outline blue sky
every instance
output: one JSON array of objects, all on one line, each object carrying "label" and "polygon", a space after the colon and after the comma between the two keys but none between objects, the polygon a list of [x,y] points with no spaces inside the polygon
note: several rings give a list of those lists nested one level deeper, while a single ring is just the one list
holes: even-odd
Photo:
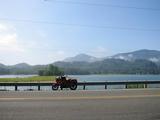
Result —
[{"label": "blue sky", "polygon": [[[63,60],[64,58],[74,56],[80,53],[84,53],[98,57],[103,57],[110,56],[117,53],[128,52],[140,49],[149,49],[160,50],[160,0],[86,0],[17,0],[1,0],[0,3],[0,63],[11,65],[14,64],[24,62],[34,65],[35,64],[46,64],[51,63],[58,60]],[[138,30],[132,30],[127,28],[136,28]],[[149,9],[137,9],[139,8],[151,8]],[[124,8],[126,7],[135,7],[133,8]],[[126,28],[128,29],[118,29],[120,28]],[[156,31],[152,30],[154,29],[159,29]],[[119,7],[113,7],[115,6],[121,6]]]}]

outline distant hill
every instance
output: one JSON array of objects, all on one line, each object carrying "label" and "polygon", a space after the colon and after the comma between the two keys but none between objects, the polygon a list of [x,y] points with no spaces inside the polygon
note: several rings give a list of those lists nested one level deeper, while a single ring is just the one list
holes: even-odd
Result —
[{"label": "distant hill", "polygon": [[26,63],[20,63],[18,64],[14,65],[11,67],[20,68],[30,68],[32,66]]},{"label": "distant hill", "polygon": [[140,59],[148,60],[156,63],[160,63],[160,51],[154,50],[150,50],[142,49],[144,50],[140,50],[132,52],[126,53],[122,53],[112,56],[111,58],[117,59],[121,59],[131,61],[135,60]]},{"label": "distant hill", "polygon": [[5,65],[0,63],[0,67],[7,67]]},{"label": "distant hill", "polygon": [[63,60],[65,62],[94,62],[99,60],[100,59],[86,54],[79,54],[73,57],[70,57]]},{"label": "distant hill", "polygon": [[0,75],[7,74],[9,74],[9,69],[8,69],[6,65],[5,67],[5,65],[0,63]]},{"label": "distant hill", "polygon": [[105,59],[109,59],[111,58],[116,59],[120,59],[128,61],[132,61],[140,59],[152,61],[152,62],[160,64],[160,51],[155,50],[151,50],[143,49],[141,50],[139,50],[131,52],[125,53],[121,53],[111,56],[103,58],[99,59],[101,58],[96,58],[96,57],[85,54],[79,54],[73,57],[70,57],[63,60],[62,62],[90,62],[103,61]]},{"label": "distant hill", "polygon": [[[160,74],[160,51],[152,50],[140,50],[136,51],[127,53],[122,53],[114,55],[105,59],[106,58],[101,59],[91,56],[85,54],[81,54],[77,55],[74,57],[67,58],[63,61],[58,62],[54,62],[53,65],[63,70],[65,74]],[[20,63],[18,64],[9,66],[3,65],[5,64],[0,64],[0,74],[38,74],[39,69],[40,70],[45,70],[48,65],[35,65],[33,66],[26,63]]]},{"label": "distant hill", "polygon": [[63,69],[65,74],[158,74],[160,73],[160,69],[159,68],[156,64],[152,62],[147,60],[143,60],[127,61],[119,59],[115,59],[111,58],[113,59],[106,59],[102,61],[92,62],[91,63],[87,62],[57,62],[53,64]]},{"label": "distant hill", "polygon": [[15,65],[9,66],[8,67],[8,68],[10,72],[10,74],[37,74],[37,71],[34,71],[33,66],[30,65],[26,63],[20,63]]}]

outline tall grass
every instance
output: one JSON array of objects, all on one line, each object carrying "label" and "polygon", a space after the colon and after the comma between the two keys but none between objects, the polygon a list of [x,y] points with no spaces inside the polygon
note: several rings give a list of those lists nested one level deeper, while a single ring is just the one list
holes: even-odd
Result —
[{"label": "tall grass", "polygon": [[55,80],[55,76],[32,76],[34,77],[20,78],[0,78],[0,82],[53,82]]}]

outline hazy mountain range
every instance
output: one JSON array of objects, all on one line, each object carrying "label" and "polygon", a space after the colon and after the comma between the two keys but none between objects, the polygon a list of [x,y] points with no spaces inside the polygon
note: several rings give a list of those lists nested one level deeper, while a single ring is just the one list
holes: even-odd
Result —
[{"label": "hazy mountain range", "polygon": [[[53,65],[57,66],[62,69],[63,69],[66,74],[106,74],[110,73],[121,74],[159,74],[160,72],[160,51],[154,50],[148,50],[145,49],[136,51],[132,52],[126,53],[121,53],[111,56],[103,58],[96,58],[96,57],[85,54],[80,54],[73,57],[71,57],[67,58],[62,61],[60,61],[52,63]],[[15,65],[7,66],[1,63],[0,64],[0,74],[37,74],[39,70],[44,69],[48,66],[46,65],[36,65],[32,66],[26,63],[20,63]]]},{"label": "hazy mountain range", "polygon": [[103,61],[105,59],[119,59],[127,61],[133,61],[139,59],[148,60],[156,63],[160,62],[160,51],[155,50],[151,50],[143,49],[144,50],[140,50],[132,52],[124,53],[120,53],[115,55],[102,58],[99,58],[85,54],[80,54],[73,57],[70,57],[63,60],[65,62],[90,62]]},{"label": "hazy mountain range", "polygon": [[142,59],[151,61],[156,63],[160,62],[160,51],[154,50],[147,50],[143,49],[145,50],[140,50],[132,52],[126,53],[122,53],[112,56],[112,58],[119,59],[127,60],[128,61],[132,61],[138,59]]},{"label": "hazy mountain range", "polygon": [[100,58],[96,58],[96,57],[85,54],[79,54],[73,57],[69,57],[63,60],[65,62],[91,62],[100,61],[101,59]]}]

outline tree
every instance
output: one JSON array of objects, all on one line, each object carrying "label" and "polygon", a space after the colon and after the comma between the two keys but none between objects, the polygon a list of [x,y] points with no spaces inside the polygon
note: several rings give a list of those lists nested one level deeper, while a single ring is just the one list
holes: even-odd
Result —
[{"label": "tree", "polygon": [[63,75],[65,73],[57,67],[51,64],[50,65],[49,64],[45,70],[39,70],[38,73],[40,76],[52,76],[57,75],[55,76],[59,75]]}]

